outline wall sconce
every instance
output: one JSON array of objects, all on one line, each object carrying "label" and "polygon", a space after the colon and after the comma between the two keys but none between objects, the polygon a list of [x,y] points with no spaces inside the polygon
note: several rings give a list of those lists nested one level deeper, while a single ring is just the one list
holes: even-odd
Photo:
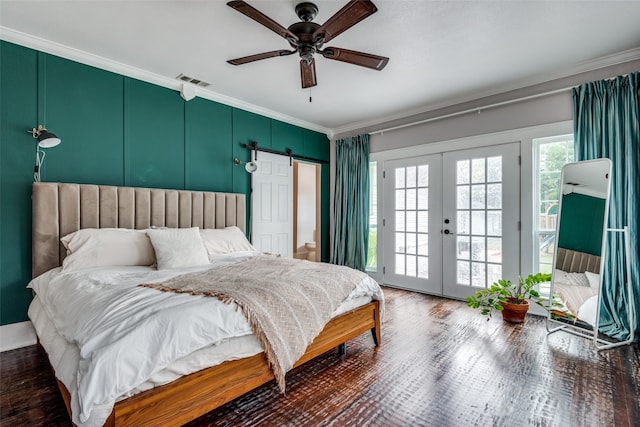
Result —
[{"label": "wall sconce", "polygon": [[239,165],[243,163],[245,163],[245,169],[248,173],[252,173],[256,172],[258,168],[257,164],[253,161],[247,162],[243,162],[237,158],[234,158],[234,163],[235,165]]},{"label": "wall sconce", "polygon": [[29,133],[37,140],[36,149],[36,157],[34,169],[34,181],[39,182],[40,180],[40,170],[44,162],[45,152],[40,148],[51,148],[61,144],[61,139],[54,134],[50,132],[42,125],[38,125],[38,127],[27,131]]}]

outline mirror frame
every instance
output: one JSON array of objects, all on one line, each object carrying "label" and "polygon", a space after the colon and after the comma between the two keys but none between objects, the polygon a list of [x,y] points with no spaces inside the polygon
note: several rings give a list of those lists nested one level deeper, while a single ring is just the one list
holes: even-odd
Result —
[{"label": "mirror frame", "polygon": [[[597,342],[602,342],[608,345],[612,342],[600,339],[599,328],[601,300],[603,277],[605,262],[609,212],[609,208],[611,181],[611,172],[612,164],[610,159],[606,158],[600,158],[598,159],[568,163],[564,165],[561,172],[560,187],[560,193],[556,226],[554,248],[552,276],[549,294],[549,308],[547,318],[547,331],[551,333],[561,330],[577,335],[592,339]],[[604,172],[606,181],[605,204],[602,225],[602,240],[600,254],[600,261],[599,274],[600,278],[598,286],[597,303],[595,323],[590,328],[581,326],[581,324],[558,320],[553,317],[551,306],[551,301],[554,295],[556,276],[556,267],[563,208],[564,189],[567,173],[570,169],[582,166],[595,165],[603,164],[603,168],[597,172]]]}]

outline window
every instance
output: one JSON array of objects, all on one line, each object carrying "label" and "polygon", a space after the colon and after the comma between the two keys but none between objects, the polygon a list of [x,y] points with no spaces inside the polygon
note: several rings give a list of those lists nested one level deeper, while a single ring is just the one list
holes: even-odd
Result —
[{"label": "window", "polygon": [[536,172],[534,177],[535,193],[534,207],[536,210],[534,216],[534,257],[534,266],[538,266],[538,271],[546,273],[552,273],[552,264],[555,239],[555,233],[558,215],[559,189],[562,165],[574,161],[574,146],[573,135],[562,135],[560,136],[537,139],[533,141],[535,165]]},{"label": "window", "polygon": [[369,233],[368,250],[366,270],[371,271],[377,271],[377,192],[377,163],[373,161],[369,163],[369,186],[370,184],[369,193]]}]

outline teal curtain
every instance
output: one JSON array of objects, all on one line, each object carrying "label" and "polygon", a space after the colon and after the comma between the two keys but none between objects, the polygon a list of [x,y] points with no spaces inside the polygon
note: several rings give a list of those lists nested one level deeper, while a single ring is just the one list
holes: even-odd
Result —
[{"label": "teal curtain", "polygon": [[335,176],[334,209],[333,215],[334,221],[333,245],[331,257],[331,262],[340,265],[345,265],[363,271],[366,267],[368,249],[369,219],[369,134],[363,134],[342,139],[336,141],[336,157]]},{"label": "teal curtain", "polygon": [[[603,293],[601,301],[600,331],[616,339],[628,339],[631,331],[635,331],[635,341],[640,334],[638,318],[640,314],[640,260],[638,227],[640,212],[640,114],[639,71],[625,76],[585,84],[573,89],[575,154],[577,160],[587,160],[597,158],[609,158],[612,162],[612,175],[608,227],[621,228],[628,225],[629,233],[632,294],[627,292],[625,253],[622,233],[607,233],[606,258],[603,275]],[[628,317],[629,298],[633,301],[634,318],[630,324]]]}]

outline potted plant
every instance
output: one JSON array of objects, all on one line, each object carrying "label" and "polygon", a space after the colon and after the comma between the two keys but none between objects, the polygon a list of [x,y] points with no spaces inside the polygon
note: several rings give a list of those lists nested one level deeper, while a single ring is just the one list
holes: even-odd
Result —
[{"label": "potted plant", "polygon": [[523,323],[530,306],[530,300],[544,307],[543,302],[538,291],[535,287],[538,283],[546,282],[551,280],[551,274],[537,273],[525,277],[519,276],[518,283],[513,283],[509,280],[502,279],[495,282],[488,288],[477,291],[474,296],[467,297],[468,306],[482,309],[482,314],[488,316],[488,321],[494,309],[501,312],[504,320],[511,323]]}]

